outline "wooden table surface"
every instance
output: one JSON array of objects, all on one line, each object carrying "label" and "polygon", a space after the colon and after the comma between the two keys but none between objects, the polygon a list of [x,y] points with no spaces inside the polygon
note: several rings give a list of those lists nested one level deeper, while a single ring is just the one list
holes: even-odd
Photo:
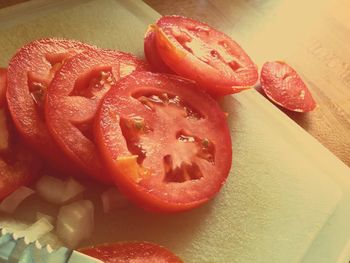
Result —
[{"label": "wooden table surface", "polygon": [[[260,68],[265,61],[274,60],[284,60],[294,67],[301,75],[308,85],[318,104],[318,108],[312,112],[307,114],[293,113],[285,111],[285,113],[318,140],[350,167],[350,26],[349,12],[350,8],[350,0],[311,0],[307,1],[301,0],[290,1],[286,0],[180,0],[176,1],[168,0],[145,0],[145,2],[162,15],[176,14],[190,17],[206,22],[231,36],[243,47]],[[0,0],[0,8],[26,1],[24,0]],[[259,89],[259,84],[255,87]]]}]

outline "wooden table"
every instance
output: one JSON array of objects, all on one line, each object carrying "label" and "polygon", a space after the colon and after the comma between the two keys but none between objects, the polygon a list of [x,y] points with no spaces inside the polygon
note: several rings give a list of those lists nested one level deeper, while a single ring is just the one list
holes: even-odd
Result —
[{"label": "wooden table", "polygon": [[[301,75],[308,85],[318,104],[318,109],[308,114],[293,113],[285,111],[286,114],[317,139],[350,167],[350,21],[349,16],[350,2],[346,0],[328,0],[322,1],[312,0],[308,1],[298,0],[293,1],[279,0],[183,0],[174,1],[170,0],[144,0],[148,4],[162,15],[177,14],[190,17],[204,21],[233,37],[249,54],[259,67],[267,60],[284,60],[293,66]],[[26,1],[24,0],[0,0],[0,8]]]}]

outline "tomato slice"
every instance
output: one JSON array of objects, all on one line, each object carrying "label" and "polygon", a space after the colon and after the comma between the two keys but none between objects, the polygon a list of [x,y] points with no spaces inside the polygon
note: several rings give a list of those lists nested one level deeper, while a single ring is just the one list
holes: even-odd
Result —
[{"label": "tomato slice", "polygon": [[9,109],[15,124],[19,132],[28,144],[29,144],[60,169],[69,167],[70,162],[61,152],[50,136],[46,127],[43,106],[46,95],[46,89],[53,78],[54,74],[66,59],[85,50],[94,49],[93,47],[73,40],[53,39],[42,39],[30,43],[22,47],[9,62],[7,77],[8,77],[7,94],[7,100]]},{"label": "tomato slice", "polygon": [[177,76],[144,72],[138,72],[120,81],[109,92],[103,101],[95,122],[95,138],[101,154],[115,181],[121,191],[132,200],[145,209],[164,212],[173,212],[185,210],[195,207],[207,201],[217,193],[226,179],[230,170],[232,153],[230,135],[225,116],[216,102],[205,93],[197,89],[192,82]]},{"label": "tomato slice", "polygon": [[147,242],[127,242],[123,243],[119,243],[99,245],[93,247],[80,249],[79,251],[85,254],[98,259],[106,263],[172,263],[182,263],[183,261],[171,252],[165,248],[158,245]]},{"label": "tomato slice", "polygon": [[238,92],[247,88],[246,86],[254,85],[258,78],[258,72],[256,66],[242,48],[233,40],[223,33],[216,30],[204,23],[180,16],[162,16],[154,26],[155,33],[155,40],[158,52],[166,65],[179,75],[196,81],[201,86],[206,88],[208,92],[216,96],[229,94]]},{"label": "tomato slice", "polygon": [[[8,113],[3,104],[0,108],[0,201],[21,186],[26,185],[30,183],[37,178],[42,167],[42,163],[23,143],[17,135]],[[0,96],[0,101],[5,101],[6,79],[1,77],[5,76],[1,74],[0,79],[1,79],[0,88],[1,91]],[[1,70],[0,72],[7,72]]]},{"label": "tomato slice", "polygon": [[144,50],[145,56],[149,64],[151,65],[152,71],[156,72],[169,73],[173,73],[173,72],[162,60],[158,52],[155,41],[155,33],[153,28],[149,27],[148,31],[146,33],[144,40]]},{"label": "tomato slice", "polygon": [[48,127],[53,137],[60,147],[71,160],[82,169],[95,178],[103,182],[109,182],[110,178],[103,168],[96,150],[92,133],[92,122],[101,99],[111,86],[115,84],[118,79],[127,75],[134,71],[147,69],[147,65],[143,62],[132,55],[118,51],[108,50],[93,50],[81,53],[67,60],[60,70],[58,70],[48,90],[46,104],[46,117]]},{"label": "tomato slice", "polygon": [[262,88],[269,99],[270,99],[277,104],[289,110],[297,112],[307,112],[311,111],[316,107],[316,103],[306,85],[296,71],[290,66],[284,62],[277,61],[273,62],[267,62],[263,65],[260,79]]},{"label": "tomato slice", "polygon": [[6,68],[0,68],[0,106],[1,108],[4,104],[6,99],[5,95],[6,93],[6,86],[7,70]]}]

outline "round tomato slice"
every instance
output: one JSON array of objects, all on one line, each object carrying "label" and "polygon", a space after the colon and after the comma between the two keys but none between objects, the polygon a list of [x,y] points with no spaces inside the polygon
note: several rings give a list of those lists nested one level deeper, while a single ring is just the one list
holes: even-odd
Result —
[{"label": "round tomato slice", "polygon": [[85,248],[78,250],[85,254],[103,261],[105,263],[171,263],[182,263],[183,261],[171,252],[165,248],[158,245],[146,242],[127,242],[123,243],[119,243],[100,245],[89,248]]},{"label": "round tomato slice", "polygon": [[44,116],[44,111],[43,106],[46,95],[46,90],[54,75],[54,74],[66,59],[79,53],[85,50],[93,49],[93,47],[73,40],[53,39],[42,39],[30,43],[22,47],[14,56],[9,63],[7,76],[8,80],[7,89],[7,98],[8,106],[14,122],[19,132],[25,140],[28,143],[40,153],[44,157],[60,168],[68,168],[69,161],[61,152],[50,136],[46,127],[46,122]]},{"label": "round tomato slice", "polygon": [[208,92],[216,96],[235,93],[247,88],[246,86],[254,85],[258,78],[258,72],[256,66],[242,48],[233,40],[225,34],[214,29],[204,23],[180,16],[164,16],[158,20],[155,26],[153,26],[156,33],[155,38],[157,49],[162,59],[169,68],[181,76],[194,80],[201,86],[206,88]]},{"label": "round tomato slice", "polygon": [[311,111],[316,107],[316,103],[306,85],[299,75],[294,69],[284,62],[277,61],[275,62],[267,62],[263,65],[260,79],[262,88],[269,99],[270,99],[277,104],[289,110],[297,112],[307,112]]},{"label": "round tomato slice", "polygon": [[153,28],[149,27],[148,31],[146,33],[144,40],[144,50],[145,56],[148,62],[151,66],[154,72],[173,73],[173,72],[162,60],[157,50],[157,49],[155,41],[155,33]]},{"label": "round tomato slice", "polygon": [[6,99],[5,95],[6,93],[6,86],[7,70],[6,68],[0,68],[0,106],[1,108],[4,104]]},{"label": "round tomato slice", "polygon": [[101,154],[113,178],[121,191],[133,201],[148,210],[167,212],[174,212],[190,209],[207,201],[217,193],[228,176],[231,165],[231,158],[232,154],[230,134],[225,115],[215,101],[205,93],[200,90],[191,82],[176,76],[161,74],[154,74],[147,72],[140,72],[131,75],[117,83],[109,92],[103,101],[95,122],[95,135]]},{"label": "round tomato slice", "polygon": [[109,182],[110,178],[102,167],[94,142],[92,134],[92,122],[101,99],[111,86],[115,84],[117,80],[135,71],[148,69],[146,64],[131,54],[110,50],[93,50],[81,53],[67,60],[60,70],[58,70],[48,90],[45,108],[46,112],[47,125],[53,137],[65,154],[82,169],[94,178],[104,182]]}]

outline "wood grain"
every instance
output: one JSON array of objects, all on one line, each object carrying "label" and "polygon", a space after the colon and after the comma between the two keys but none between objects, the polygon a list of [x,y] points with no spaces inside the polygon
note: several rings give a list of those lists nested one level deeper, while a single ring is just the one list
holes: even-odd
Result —
[{"label": "wood grain", "polygon": [[[346,0],[305,1],[299,0],[294,1],[272,0],[236,0],[232,1],[222,0],[181,0],[177,1],[165,0],[144,0],[148,4],[162,15],[177,14],[204,21],[228,34],[241,44],[260,68],[264,61],[273,60],[284,60],[293,66],[301,75],[308,85],[318,103],[318,108],[313,112],[306,114],[293,113],[284,111],[287,115],[318,140],[350,167],[350,51],[349,47],[350,39],[350,19],[348,19],[348,10],[350,10],[350,2]],[[0,8],[26,1],[24,0],[0,0]],[[259,85],[255,86],[259,91]]]}]

